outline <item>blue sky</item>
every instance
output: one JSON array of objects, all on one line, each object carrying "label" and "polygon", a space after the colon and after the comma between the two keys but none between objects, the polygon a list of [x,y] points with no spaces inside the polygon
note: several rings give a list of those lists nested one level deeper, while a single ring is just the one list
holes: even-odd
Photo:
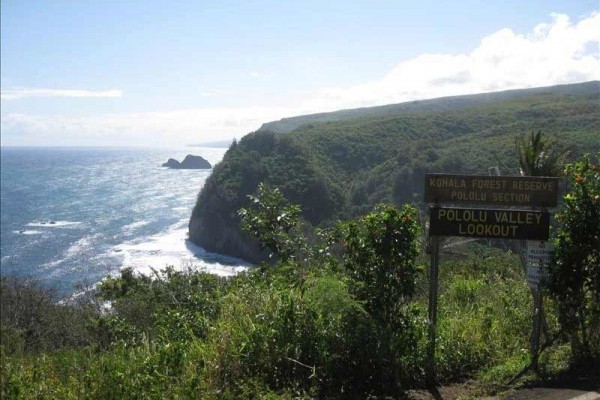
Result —
[{"label": "blue sky", "polygon": [[597,1],[411,1],[374,0],[368,1],[120,1],[2,0],[1,5],[1,31],[2,145],[180,145],[239,137],[259,127],[262,122],[293,115],[451,95],[540,86],[600,79],[600,18]]}]

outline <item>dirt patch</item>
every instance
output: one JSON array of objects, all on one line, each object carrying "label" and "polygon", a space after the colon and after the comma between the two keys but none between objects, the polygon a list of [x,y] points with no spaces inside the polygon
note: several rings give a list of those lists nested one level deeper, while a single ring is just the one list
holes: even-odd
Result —
[{"label": "dirt patch", "polygon": [[423,390],[412,390],[407,393],[409,400],[459,400],[474,399],[483,397],[490,393],[491,388],[486,388],[474,381],[468,381],[464,383],[436,387],[437,391]]}]

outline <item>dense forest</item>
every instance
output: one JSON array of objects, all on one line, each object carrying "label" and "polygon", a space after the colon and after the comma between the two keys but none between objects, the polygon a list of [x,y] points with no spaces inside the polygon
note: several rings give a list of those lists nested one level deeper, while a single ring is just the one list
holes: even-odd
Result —
[{"label": "dense forest", "polygon": [[209,250],[254,261],[264,260],[266,254],[260,251],[255,241],[241,232],[237,211],[248,204],[248,195],[253,194],[261,181],[279,188],[288,200],[300,205],[303,219],[313,226],[328,226],[338,219],[348,219],[362,215],[381,202],[399,205],[410,203],[422,209],[424,174],[428,172],[487,174],[489,167],[498,166],[503,175],[518,175],[518,163],[515,157],[515,137],[539,130],[573,150],[572,157],[600,151],[600,82],[596,82],[476,95],[462,96],[291,118],[265,124],[262,128],[233,143],[221,163],[217,165],[199,195],[190,220],[189,229],[191,240]]}]

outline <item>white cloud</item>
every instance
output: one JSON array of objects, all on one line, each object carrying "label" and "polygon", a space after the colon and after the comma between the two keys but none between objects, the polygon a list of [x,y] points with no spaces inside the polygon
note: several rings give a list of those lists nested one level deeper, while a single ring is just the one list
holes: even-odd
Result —
[{"label": "white cloud", "polygon": [[73,89],[58,89],[36,88],[12,88],[12,89],[1,90],[0,96],[2,100],[14,100],[35,97],[122,97],[123,94],[121,90],[114,89],[103,91],[96,91]]},{"label": "white cloud", "polygon": [[600,56],[598,47],[600,42],[600,13],[595,12],[575,24],[564,14],[552,14],[552,22],[537,25],[530,34],[518,34],[507,28],[502,29],[483,38],[475,49],[465,54],[424,54],[412,59],[401,62],[382,78],[356,86],[325,88],[302,105],[307,109],[331,110],[342,108],[388,104],[418,99],[552,85],[600,79]]},{"label": "white cloud", "polygon": [[[463,54],[425,54],[399,63],[381,78],[350,87],[322,88],[298,103],[282,104],[278,107],[254,106],[231,108],[206,108],[146,113],[128,113],[74,118],[67,116],[41,116],[22,114],[9,114],[2,117],[3,142],[47,144],[163,144],[177,145],[237,137],[256,129],[264,122],[296,115],[347,108],[388,104],[427,98],[579,82],[600,79],[600,13],[596,12],[574,23],[566,15],[552,14],[550,22],[537,25],[529,33],[523,34],[504,28],[481,39],[477,47]],[[122,95],[119,90],[104,92],[74,91],[48,91],[57,95]],[[8,92],[7,96],[18,96],[19,92]],[[55,143],[58,136],[65,143]]]}]

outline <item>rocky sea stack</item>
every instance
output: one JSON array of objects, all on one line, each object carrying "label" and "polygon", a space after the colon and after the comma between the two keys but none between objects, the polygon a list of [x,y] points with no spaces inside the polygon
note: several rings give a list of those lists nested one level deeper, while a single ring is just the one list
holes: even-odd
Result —
[{"label": "rocky sea stack", "polygon": [[162,166],[174,169],[211,169],[212,167],[210,163],[201,156],[188,155],[185,158],[181,163],[173,158],[169,158],[167,162],[162,164]]}]

